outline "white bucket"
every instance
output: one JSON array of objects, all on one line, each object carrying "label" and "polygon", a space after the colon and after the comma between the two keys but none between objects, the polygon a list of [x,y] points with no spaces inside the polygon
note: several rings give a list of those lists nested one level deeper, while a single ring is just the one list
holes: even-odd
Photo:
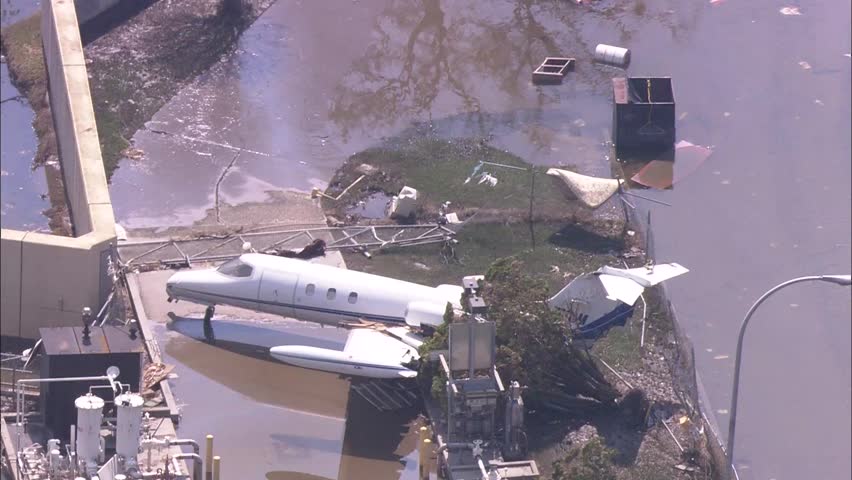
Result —
[{"label": "white bucket", "polygon": [[608,64],[624,68],[630,63],[630,49],[603,44],[598,44],[596,47],[594,58],[597,62]]}]

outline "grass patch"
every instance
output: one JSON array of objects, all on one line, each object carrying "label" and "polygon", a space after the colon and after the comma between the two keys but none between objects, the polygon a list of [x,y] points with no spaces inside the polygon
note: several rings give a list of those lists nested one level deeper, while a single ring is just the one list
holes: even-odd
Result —
[{"label": "grass patch", "polygon": [[[533,167],[517,156],[492,147],[476,139],[442,139],[427,136],[423,137],[405,137],[388,142],[383,146],[366,150],[350,157],[332,179],[325,194],[335,197],[364,173],[363,163],[375,168],[339,201],[323,198],[322,204],[326,213],[340,219],[347,219],[347,208],[377,192],[395,195],[405,185],[418,189],[420,206],[417,216],[419,222],[434,221],[441,204],[448,201],[452,203],[450,211],[457,212],[463,220],[477,214],[477,221],[494,221],[503,222],[529,220],[532,196],[532,216],[533,220],[556,221],[582,224],[584,229],[604,237],[619,238],[624,221],[583,208],[578,202],[566,199],[552,178],[546,175],[546,167]],[[486,172],[499,179],[496,185],[479,184],[479,175]],[[524,169],[520,170],[485,164],[473,175],[479,162],[492,162]]]},{"label": "grass patch", "polygon": [[[480,161],[488,161],[526,169],[532,168],[519,157],[470,139],[448,140],[426,137],[391,143],[385,146],[366,150],[350,157],[344,167],[338,171],[330,183],[327,194],[335,195],[361,175],[357,168],[364,163],[381,169],[381,175],[371,175],[359,184],[361,192],[382,191],[392,195],[397,193],[406,184],[417,189],[428,211],[435,211],[442,202],[451,201],[455,209],[483,208],[508,209],[526,212],[529,208],[532,183],[530,172],[486,165],[478,173],[489,172],[499,180],[495,187],[477,183],[478,177],[473,178],[468,184],[464,183]],[[557,209],[565,203],[562,197],[549,180],[544,177],[544,168],[533,168],[536,174],[535,209],[540,211]],[[325,206],[334,207],[327,201]]]},{"label": "grass patch", "polygon": [[[622,326],[615,326],[609,329],[606,334],[595,341],[591,349],[592,353],[605,361],[615,369],[639,370],[642,366],[642,356],[640,347],[641,327],[641,304],[637,307],[639,314],[628,320],[628,325]],[[629,325],[638,319],[634,325]]]},{"label": "grass patch", "polygon": [[[349,268],[429,285],[448,284],[458,285],[464,275],[483,274],[496,259],[513,256],[522,261],[531,273],[546,277],[551,289],[560,288],[567,282],[566,274],[574,275],[595,270],[603,265],[616,263],[615,252],[605,247],[597,251],[577,247],[573,244],[572,229],[560,223],[537,223],[531,233],[528,223],[516,222],[507,224],[491,223],[471,223],[461,229],[456,237],[459,242],[455,247],[455,261],[443,261],[441,245],[428,245],[376,251],[371,260],[359,253],[343,253]],[[553,266],[558,267],[559,271],[552,271]],[[533,249],[533,236],[536,240]]]},{"label": "grass patch", "polygon": [[33,107],[43,102],[46,89],[46,73],[43,54],[40,28],[41,14],[37,13],[33,16],[2,29],[0,36],[3,52],[6,57],[12,79],[15,84],[26,96]]}]

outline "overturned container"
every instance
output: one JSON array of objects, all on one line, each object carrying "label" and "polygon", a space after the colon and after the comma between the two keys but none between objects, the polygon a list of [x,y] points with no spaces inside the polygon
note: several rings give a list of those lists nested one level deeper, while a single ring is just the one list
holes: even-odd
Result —
[{"label": "overturned container", "polygon": [[625,68],[629,65],[631,57],[630,49],[603,44],[598,44],[595,49],[594,60],[597,62],[615,66]]},{"label": "overturned container", "polygon": [[398,195],[392,198],[389,207],[389,216],[396,218],[407,218],[413,215],[417,206],[418,195],[418,191],[412,187],[404,186]]},{"label": "overturned container", "polygon": [[645,150],[664,151],[672,148],[675,140],[675,104],[671,77],[629,77],[629,78],[613,78],[613,141],[617,150]]}]

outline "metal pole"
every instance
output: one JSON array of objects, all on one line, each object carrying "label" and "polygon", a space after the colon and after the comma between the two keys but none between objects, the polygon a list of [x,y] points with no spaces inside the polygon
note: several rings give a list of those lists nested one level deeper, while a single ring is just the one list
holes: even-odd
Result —
[{"label": "metal pole", "polygon": [[420,462],[419,466],[420,480],[428,480],[430,473],[430,466],[429,462],[432,444],[431,439],[426,438],[421,441],[420,447]]},{"label": "metal pole", "polygon": [[214,456],[213,459],[213,480],[220,480],[220,476],[221,460],[220,456]]},{"label": "metal pole", "polygon": [[213,464],[213,435],[209,434],[206,437],[206,449],[205,472],[205,476],[206,480],[212,480]]},{"label": "metal pole", "polygon": [[808,276],[795,278],[782,283],[774,287],[762,295],[752,306],[747,313],[740,327],[735,358],[735,367],[731,399],[730,415],[727,446],[727,451],[729,467],[729,475],[735,472],[734,461],[734,445],[740,373],[741,369],[741,356],[745,331],[751,317],[758,307],[774,293],[790,285],[803,282],[814,281],[823,281],[844,286],[849,286],[852,282],[852,276],[848,275],[823,275],[819,276]]}]

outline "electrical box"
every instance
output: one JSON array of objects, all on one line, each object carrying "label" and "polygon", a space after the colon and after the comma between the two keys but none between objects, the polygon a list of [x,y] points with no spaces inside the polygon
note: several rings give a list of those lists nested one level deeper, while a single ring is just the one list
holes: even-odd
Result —
[{"label": "electrical box", "polygon": [[[130,391],[140,392],[144,354],[144,346],[141,337],[125,328],[107,326],[91,328],[87,339],[84,335],[82,327],[41,328],[40,333],[44,348],[41,363],[41,378],[56,378],[106,375],[107,367],[114,366],[120,368],[119,383],[130,385]],[[70,437],[70,427],[76,419],[75,399],[88,392],[90,386],[109,386],[108,381],[98,381],[40,383],[41,409],[45,424],[54,434],[55,438],[66,440]],[[97,389],[94,393],[109,402],[113,399],[108,391]]]}]

